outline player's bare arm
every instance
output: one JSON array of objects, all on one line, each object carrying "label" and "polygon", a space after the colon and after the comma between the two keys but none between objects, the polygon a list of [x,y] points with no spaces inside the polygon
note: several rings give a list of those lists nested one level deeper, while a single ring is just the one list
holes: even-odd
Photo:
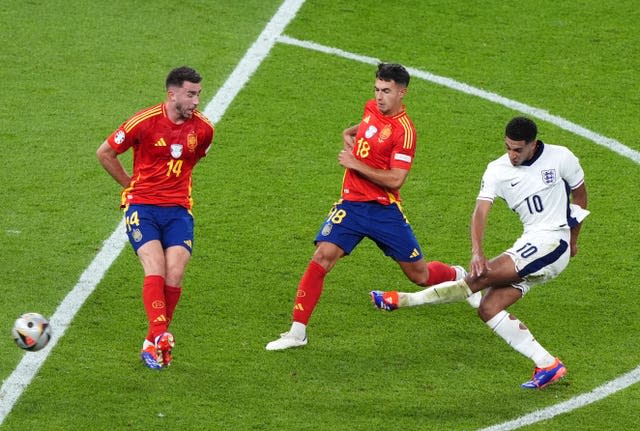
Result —
[{"label": "player's bare arm", "polygon": [[117,155],[116,151],[112,149],[108,142],[104,141],[96,151],[97,158],[106,171],[123,187],[127,187],[129,184],[131,179],[129,175],[125,170]]},{"label": "player's bare arm", "polygon": [[[571,191],[572,203],[578,205],[584,209],[587,209],[587,201],[588,203],[587,190],[584,181],[581,185]],[[578,251],[577,242],[581,227],[582,223],[580,223],[575,226],[571,228],[570,249],[571,247],[571,257],[574,257]]]},{"label": "player's bare arm", "polygon": [[483,243],[484,233],[489,213],[492,206],[492,202],[485,200],[478,199],[471,219],[471,232],[472,254],[470,265],[470,275],[473,277],[478,277],[483,275],[490,269],[488,261],[484,254],[483,247]]},{"label": "player's bare arm", "polygon": [[344,149],[350,152],[353,150],[355,143],[355,138],[359,125],[355,125],[344,130],[342,135],[343,137]]},{"label": "player's bare arm", "polygon": [[359,160],[349,151],[343,150],[339,153],[339,162],[343,167],[354,170],[372,182],[382,187],[395,190],[400,189],[407,177],[409,171],[404,169],[394,168],[387,170],[374,168]]}]

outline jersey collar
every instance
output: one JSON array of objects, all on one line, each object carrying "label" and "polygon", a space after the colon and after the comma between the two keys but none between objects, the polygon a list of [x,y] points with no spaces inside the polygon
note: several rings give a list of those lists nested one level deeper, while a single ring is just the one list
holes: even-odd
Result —
[{"label": "jersey collar", "polygon": [[544,144],[541,140],[537,140],[537,147],[535,152],[533,156],[530,160],[527,161],[522,163],[522,166],[530,166],[537,161],[542,154],[544,149]]}]

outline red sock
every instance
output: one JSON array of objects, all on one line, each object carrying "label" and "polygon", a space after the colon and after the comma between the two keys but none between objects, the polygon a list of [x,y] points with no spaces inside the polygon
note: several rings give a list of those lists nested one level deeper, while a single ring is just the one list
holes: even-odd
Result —
[{"label": "red sock", "polygon": [[456,278],[456,271],[453,267],[438,261],[432,261],[427,263],[427,267],[429,272],[429,276],[427,281],[427,285],[430,286],[442,283],[448,281],[454,281]]},{"label": "red sock", "polygon": [[165,297],[166,301],[166,307],[168,323],[167,325],[168,327],[173,319],[174,312],[181,295],[182,291],[181,287],[171,286],[165,285],[164,290]]},{"label": "red sock", "polygon": [[302,277],[297,290],[293,313],[293,320],[300,323],[307,324],[322,292],[324,280],[327,272],[322,266],[314,261],[311,261]]},{"label": "red sock", "polygon": [[149,331],[146,338],[150,341],[154,341],[155,337],[161,334],[167,330],[167,310],[164,289],[164,277],[157,275],[144,276],[143,292],[142,293],[144,306],[149,323]]}]

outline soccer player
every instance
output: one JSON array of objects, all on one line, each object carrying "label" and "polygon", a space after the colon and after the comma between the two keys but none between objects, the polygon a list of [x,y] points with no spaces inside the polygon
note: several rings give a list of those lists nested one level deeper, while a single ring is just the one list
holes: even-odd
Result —
[{"label": "soccer player", "polygon": [[[192,213],[192,171],[195,165],[209,150],[214,134],[214,126],[197,110],[201,91],[201,76],[192,68],[184,66],[171,70],[166,79],[166,97],[165,101],[138,112],[110,135],[97,150],[97,157],[104,168],[124,189],[121,195],[121,206],[124,210],[127,236],[144,270],[142,293],[144,306],[149,324],[147,334],[142,346],[141,359],[148,368],[159,369],[171,365],[174,338],[168,329],[181,294],[183,276],[192,252],[194,236],[194,223]],[[133,167],[130,176],[117,157],[131,147],[133,151]]]},{"label": "soccer player", "polygon": [[465,274],[463,268],[455,268],[440,262],[425,262],[418,242],[402,211],[399,191],[406,179],[413,162],[416,146],[416,132],[414,126],[405,111],[403,100],[407,92],[410,76],[406,69],[398,64],[379,64],[375,77],[374,93],[376,99],[369,100],[365,105],[361,122],[343,131],[343,148],[338,157],[339,164],[346,168],[343,180],[341,198],[333,207],[315,238],[316,250],[300,281],[294,303],[291,329],[278,339],[267,344],[266,350],[278,350],[307,345],[306,327],[323,289],[325,276],[343,256],[350,254],[360,241],[366,237],[372,239],[383,252],[398,262],[399,266],[411,281],[421,286],[426,286],[457,279]]},{"label": "soccer player", "polygon": [[[524,324],[505,310],[526,294],[533,286],[550,280],[558,276],[577,252],[577,241],[582,221],[587,215],[587,192],[584,180],[584,172],[575,155],[565,147],[546,144],[537,139],[537,126],[531,119],[516,116],[507,124],[505,135],[506,154],[488,164],[482,182],[471,221],[472,255],[469,274],[461,280],[443,283],[416,293],[372,291],[372,299],[378,308],[390,311],[400,307],[451,302],[461,300],[474,292],[485,290],[477,314],[490,328],[516,350],[533,361],[535,366],[532,378],[520,386],[530,389],[542,388],[555,382],[567,373],[565,365],[541,346]],[[518,214],[524,228],[522,236],[505,252],[490,260],[486,258],[483,249],[483,239],[488,216],[496,197],[504,199],[509,207]]]}]

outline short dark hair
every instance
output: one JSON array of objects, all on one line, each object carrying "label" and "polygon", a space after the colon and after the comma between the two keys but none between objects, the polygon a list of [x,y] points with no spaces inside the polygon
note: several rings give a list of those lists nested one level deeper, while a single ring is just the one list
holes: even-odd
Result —
[{"label": "short dark hair", "polygon": [[186,66],[182,66],[171,70],[167,77],[165,84],[167,89],[171,86],[176,86],[181,87],[185,81],[193,83],[198,83],[203,79],[196,70],[190,67]]},{"label": "short dark hair", "polygon": [[537,127],[534,121],[525,117],[516,117],[511,119],[507,125],[505,131],[505,135],[510,139],[514,141],[524,141],[527,143],[533,142],[536,138],[537,134]]},{"label": "short dark hair", "polygon": [[376,74],[376,78],[381,80],[388,81],[395,81],[395,83],[403,87],[408,87],[410,79],[410,76],[408,72],[405,67],[399,64],[391,63],[380,63],[377,70]]}]

